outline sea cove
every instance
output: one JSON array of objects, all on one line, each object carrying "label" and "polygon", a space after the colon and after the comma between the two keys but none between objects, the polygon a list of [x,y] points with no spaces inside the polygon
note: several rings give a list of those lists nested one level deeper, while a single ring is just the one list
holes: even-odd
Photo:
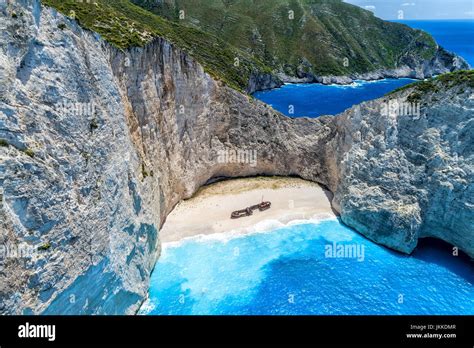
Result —
[{"label": "sea cove", "polygon": [[[469,21],[394,23],[396,3],[383,19],[377,15],[389,1],[379,1],[374,11],[351,3],[365,0],[202,0],[116,0],[112,1],[12,0],[0,2],[0,306],[0,315],[69,315],[204,314],[334,315],[387,314],[473,314],[473,294],[474,148],[474,73],[466,61],[472,62],[472,26]],[[98,331],[94,336],[110,344],[134,341],[132,326],[105,328],[94,324],[81,332]],[[26,319],[12,326],[14,336],[53,338],[54,333],[38,319],[16,330]],[[356,325],[338,326],[340,334],[329,336],[351,340],[365,329],[385,334],[355,317]],[[407,3],[400,18],[427,18],[431,6]],[[55,340],[61,343],[68,336],[62,325]],[[251,333],[232,325],[224,325],[232,333]],[[199,332],[183,337],[198,345]],[[283,84],[314,81],[338,85]],[[163,320],[158,329],[170,334]],[[129,321],[142,325],[140,317]],[[401,332],[392,327],[396,339]],[[271,325],[273,332],[285,332]]]},{"label": "sea cove", "polygon": [[398,88],[417,81],[412,79],[401,78],[403,79],[388,79],[373,81],[356,81],[349,85],[300,84],[287,84],[279,88],[255,93],[254,97],[263,101],[284,114],[291,117],[318,117],[324,115],[336,115],[355,105],[369,100],[376,99]]},{"label": "sea cove", "polygon": [[[140,314],[157,315],[362,315],[446,315],[451,314],[474,315],[474,281],[471,260],[456,248],[445,243],[429,239],[420,241],[415,251],[409,257],[374,243],[346,226],[337,218],[312,218],[306,210],[301,220],[283,225],[271,221],[256,223],[252,234],[252,226],[246,226],[246,233],[242,234],[224,228],[216,229],[214,225],[196,235],[180,240],[174,236],[173,242],[164,244],[163,253],[152,274],[149,297],[140,310]],[[287,116],[316,118],[325,115],[336,115],[358,104],[381,97],[417,80],[403,78],[371,81],[358,81],[348,85],[303,84],[286,84],[279,88],[254,93],[254,97],[266,103]],[[473,21],[405,21],[406,25],[430,31],[446,48],[462,55],[469,63],[473,64],[472,37]],[[421,116],[420,103],[400,103],[397,99],[380,105],[380,116]],[[187,230],[183,224],[179,224],[179,230]],[[172,221],[180,221],[184,219],[174,217]],[[262,231],[261,225],[269,227]],[[165,231],[174,228],[165,226]]]}]

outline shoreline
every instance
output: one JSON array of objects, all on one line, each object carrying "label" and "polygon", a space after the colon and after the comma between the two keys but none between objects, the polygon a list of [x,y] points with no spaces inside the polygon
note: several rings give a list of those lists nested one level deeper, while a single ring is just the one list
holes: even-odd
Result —
[{"label": "shoreline", "polygon": [[[330,201],[331,193],[315,183],[296,178],[266,177],[247,178],[222,181],[203,187],[190,199],[180,202],[169,215],[160,232],[160,237],[163,247],[168,247],[189,239],[226,239],[243,236],[249,234],[266,232],[294,224],[338,218],[333,210]],[[230,218],[232,211],[239,210],[258,203],[262,200],[262,196],[264,201],[271,201],[272,207],[266,211],[255,211],[252,216],[235,219]]]},{"label": "shoreline", "polygon": [[[271,88],[260,89],[253,92],[250,94],[253,96],[258,93],[265,92],[269,92],[281,88],[285,86],[300,85],[316,85],[338,87],[357,87],[359,83],[374,83],[383,81],[388,80],[397,80],[406,79],[411,80],[415,83],[420,82],[427,79],[422,79],[410,77],[381,77],[383,78],[369,79],[354,79],[350,82],[344,83],[339,83],[329,82],[327,83],[315,81],[306,81],[303,79],[300,81],[285,81],[279,86]],[[433,75],[432,79],[436,77],[440,75]]]},{"label": "shoreline", "polygon": [[283,220],[264,220],[249,228],[245,228],[207,234],[198,234],[184,237],[180,240],[172,241],[162,242],[162,252],[168,248],[173,248],[181,246],[183,242],[194,241],[200,242],[209,241],[214,241],[227,242],[231,240],[251,235],[270,233],[277,230],[299,225],[314,224],[337,219],[337,215],[333,214],[319,214],[309,217],[310,216],[300,219],[293,219],[287,222]]}]

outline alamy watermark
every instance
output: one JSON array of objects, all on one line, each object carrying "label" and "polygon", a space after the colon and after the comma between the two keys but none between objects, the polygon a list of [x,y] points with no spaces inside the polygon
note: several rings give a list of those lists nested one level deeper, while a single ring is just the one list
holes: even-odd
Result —
[{"label": "alamy watermark", "polygon": [[18,258],[31,258],[37,250],[35,247],[26,243],[21,243],[17,244],[11,243],[5,244],[0,244],[0,260]]},{"label": "alamy watermark", "polygon": [[36,338],[34,339],[42,338],[46,338],[49,342],[55,341],[56,335],[56,325],[43,325],[31,324],[27,321],[25,324],[18,327],[18,338]]},{"label": "alamy watermark", "polygon": [[96,110],[96,106],[94,102],[66,102],[62,102],[55,105],[55,109],[62,117],[67,116],[86,117],[90,117],[94,116]]},{"label": "alamy watermark", "polygon": [[391,117],[400,116],[421,116],[420,107],[420,103],[412,103],[396,99],[392,99],[387,102],[381,104],[381,112],[382,116],[393,116]]},{"label": "alamy watermark", "polygon": [[353,258],[358,260],[356,261],[363,262],[365,259],[365,245],[361,244],[339,244],[335,242],[331,244],[325,244],[325,258]]},{"label": "alamy watermark", "polygon": [[257,166],[257,150],[253,149],[226,149],[224,150],[219,150],[217,153],[217,162],[221,164],[234,164],[232,163],[241,164],[247,164],[252,167]]},{"label": "alamy watermark", "polygon": [[75,2],[79,3],[88,4],[98,5],[98,0],[75,0]]}]

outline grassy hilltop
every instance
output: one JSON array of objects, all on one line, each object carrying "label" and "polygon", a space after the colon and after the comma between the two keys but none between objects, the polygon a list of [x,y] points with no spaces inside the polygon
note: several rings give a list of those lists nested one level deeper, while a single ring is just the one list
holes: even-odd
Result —
[{"label": "grassy hilltop", "polygon": [[[373,71],[379,68],[393,68],[412,59],[429,59],[435,54],[437,45],[430,35],[422,31],[412,29],[402,24],[387,22],[375,17],[371,12],[338,0],[131,0],[141,6],[172,21],[182,23],[214,34],[236,47],[251,54],[272,67],[293,76],[310,72],[316,75],[340,75]],[[344,66],[344,58],[349,58],[349,66]]]},{"label": "grassy hilltop", "polygon": [[[404,25],[382,21],[370,12],[338,0],[116,0],[96,0],[94,4],[72,0],[42,0],[43,4],[55,8],[66,15],[75,17],[83,27],[99,33],[109,42],[122,49],[134,46],[143,46],[158,36],[163,37],[180,47],[201,63],[214,78],[222,80],[230,86],[239,90],[246,90],[251,74],[283,72],[289,76],[324,75],[343,75],[373,71],[379,68],[392,68],[402,64],[433,57],[437,47],[431,36],[421,31],[412,29]],[[180,19],[180,12],[184,10],[184,19]],[[345,57],[349,64],[344,66]]]}]

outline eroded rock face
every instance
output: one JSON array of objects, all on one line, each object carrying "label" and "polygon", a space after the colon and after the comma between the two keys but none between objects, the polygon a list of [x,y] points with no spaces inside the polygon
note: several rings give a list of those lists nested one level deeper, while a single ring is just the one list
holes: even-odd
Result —
[{"label": "eroded rock face", "polygon": [[[2,91],[0,98],[0,137],[10,145],[0,147],[0,167],[2,196],[0,210],[0,245],[4,247],[0,263],[0,312],[5,313],[134,313],[146,291],[146,283],[159,252],[157,237],[160,221],[160,202],[156,201],[148,183],[142,179],[140,157],[134,146],[127,122],[125,106],[111,67],[106,46],[92,34],[83,31],[73,23],[62,31],[58,26],[65,19],[51,10],[41,9],[38,1],[24,1],[15,5],[15,18],[3,7],[1,17],[0,71]],[[21,259],[17,254],[18,247],[26,253]]]},{"label": "eroded rock face", "polygon": [[[17,10],[24,16],[13,18],[3,11],[0,59],[0,135],[10,146],[0,146],[0,167],[2,194],[0,209],[0,245],[28,247],[30,251],[23,259],[6,252],[0,260],[0,312],[6,314],[20,313],[107,314],[134,313],[146,295],[151,270],[159,254],[159,229],[176,203],[193,195],[199,187],[212,178],[257,175],[294,175],[323,184],[335,193],[334,207],[341,212],[342,220],[375,241],[404,252],[413,250],[419,237],[433,236],[444,239],[473,255],[472,149],[473,121],[472,89],[466,86],[424,97],[420,117],[381,114],[385,99],[362,104],[336,117],[289,119],[264,104],[216,82],[193,60],[179,49],[159,38],[145,48],[118,51],[54,11],[40,7],[38,1],[23,1]],[[410,90],[392,97],[405,100]]]},{"label": "eroded rock face", "polygon": [[431,236],[442,239],[465,251],[472,257],[474,253],[474,186],[474,155],[472,146],[474,133],[474,101],[472,88],[465,85],[460,85],[435,93],[428,93],[416,102],[420,107],[420,111],[384,113],[391,101],[413,105],[406,98],[414,92],[410,90],[355,107],[336,118],[337,127],[336,148],[345,147],[343,158],[338,167],[338,183],[332,187],[335,193],[334,205],[341,213],[342,221],[376,242],[409,254],[416,245],[419,238]]},{"label": "eroded rock face", "polygon": [[[14,4],[15,18],[4,7],[2,14],[1,62],[2,90],[0,105],[1,204],[0,243],[5,246],[0,263],[0,311],[7,314],[20,313],[111,314],[134,313],[146,295],[150,273],[159,254],[158,230],[173,207],[180,200],[188,197],[214,176],[242,176],[263,173],[297,174],[311,159],[311,147],[300,140],[310,138],[317,144],[329,130],[314,122],[286,119],[268,107],[214,81],[199,65],[180,50],[160,38],[145,48],[131,50],[125,53],[112,48],[92,33],[84,31],[73,22],[52,10],[40,7],[38,1],[25,1]],[[257,163],[225,163],[220,155],[235,150],[257,152]],[[282,156],[288,151],[306,154],[302,158]],[[22,258],[13,251],[27,248]],[[319,163],[313,169],[323,173],[323,165]],[[293,127],[301,123],[311,127]],[[293,133],[295,141],[286,140]]]}]

